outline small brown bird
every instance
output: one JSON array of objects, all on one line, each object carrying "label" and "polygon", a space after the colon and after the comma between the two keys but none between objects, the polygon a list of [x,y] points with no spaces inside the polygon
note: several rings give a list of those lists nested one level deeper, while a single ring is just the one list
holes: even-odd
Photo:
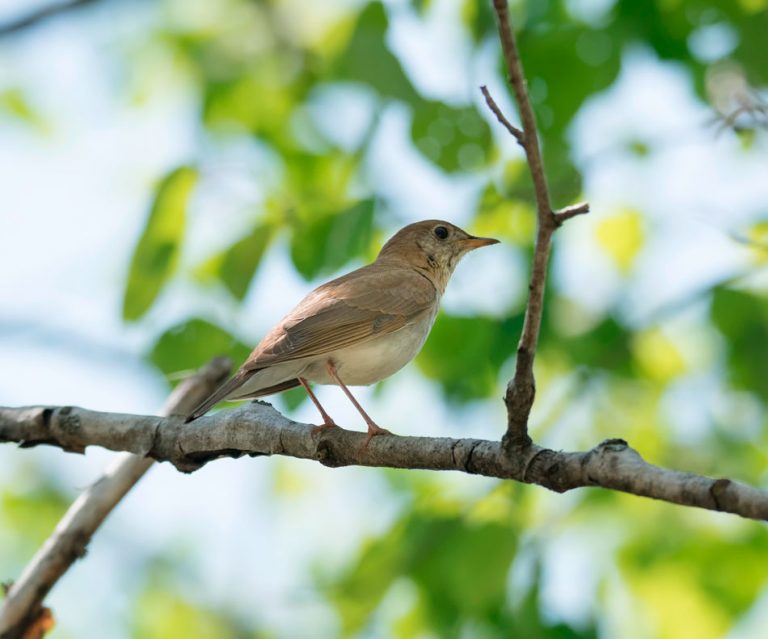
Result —
[{"label": "small brown bird", "polygon": [[345,385],[369,385],[390,376],[410,361],[424,344],[436,316],[440,300],[455,266],[466,253],[480,247],[498,243],[497,239],[476,237],[445,221],[429,220],[408,225],[395,234],[383,247],[373,263],[320,286],[310,293],[266,335],[237,372],[197,408],[187,421],[201,416],[222,399],[252,399],[282,391],[302,385],[324,419],[318,429],[337,426],[310,389],[309,383],[339,385],[369,426],[366,446],[373,436],[390,433],[373,422]]}]

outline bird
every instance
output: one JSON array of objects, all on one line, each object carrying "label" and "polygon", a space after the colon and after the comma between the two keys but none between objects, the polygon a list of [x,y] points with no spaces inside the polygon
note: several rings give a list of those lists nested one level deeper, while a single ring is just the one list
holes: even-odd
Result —
[{"label": "bird", "polygon": [[191,413],[186,422],[200,418],[220,401],[255,399],[302,385],[321,416],[324,424],[314,427],[313,433],[337,426],[311,389],[310,384],[338,385],[360,414],[367,426],[366,449],[373,436],[392,434],[372,419],[347,387],[369,385],[391,376],[417,355],[426,340],[436,317],[442,295],[456,266],[463,256],[474,249],[499,243],[498,239],[472,236],[457,226],[442,220],[426,220],[410,224],[401,229],[384,244],[374,262],[319,286],[303,298],[260,342],[235,374],[218,388]]}]

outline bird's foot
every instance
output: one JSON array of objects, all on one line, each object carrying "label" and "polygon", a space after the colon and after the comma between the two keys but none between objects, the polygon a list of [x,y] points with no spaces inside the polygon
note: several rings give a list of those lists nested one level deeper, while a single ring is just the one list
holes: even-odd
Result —
[{"label": "bird's foot", "polygon": [[311,435],[314,436],[319,434],[331,428],[338,428],[338,426],[332,419],[328,418],[323,424],[314,426],[311,429]]},{"label": "bird's foot", "polygon": [[373,422],[368,422],[368,432],[367,436],[363,445],[363,449],[367,449],[372,438],[377,436],[386,435],[394,435],[390,431],[380,427]]}]

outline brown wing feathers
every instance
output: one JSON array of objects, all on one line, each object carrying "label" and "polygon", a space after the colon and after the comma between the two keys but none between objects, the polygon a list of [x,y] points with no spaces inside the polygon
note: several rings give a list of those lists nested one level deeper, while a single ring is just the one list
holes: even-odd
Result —
[{"label": "brown wing feathers", "polygon": [[187,422],[203,415],[218,402],[228,397],[242,399],[271,394],[297,386],[301,383],[294,378],[237,398],[234,393],[250,376],[267,367],[298,359],[317,357],[365,341],[373,336],[395,332],[432,308],[437,291],[431,282],[414,271],[404,269],[378,270],[374,275],[367,266],[326,284],[311,293],[277,326],[266,336],[237,373],[194,410]]}]

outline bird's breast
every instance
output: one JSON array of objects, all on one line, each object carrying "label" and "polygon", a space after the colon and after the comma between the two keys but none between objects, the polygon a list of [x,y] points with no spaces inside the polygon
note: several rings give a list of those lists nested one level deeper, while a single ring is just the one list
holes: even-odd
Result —
[{"label": "bird's breast", "polygon": [[336,384],[327,371],[327,359],[333,359],[340,379],[347,385],[368,385],[379,381],[395,373],[408,363],[419,352],[425,341],[434,320],[434,312],[398,330],[337,351],[309,366],[303,375],[311,382],[319,384]]}]

